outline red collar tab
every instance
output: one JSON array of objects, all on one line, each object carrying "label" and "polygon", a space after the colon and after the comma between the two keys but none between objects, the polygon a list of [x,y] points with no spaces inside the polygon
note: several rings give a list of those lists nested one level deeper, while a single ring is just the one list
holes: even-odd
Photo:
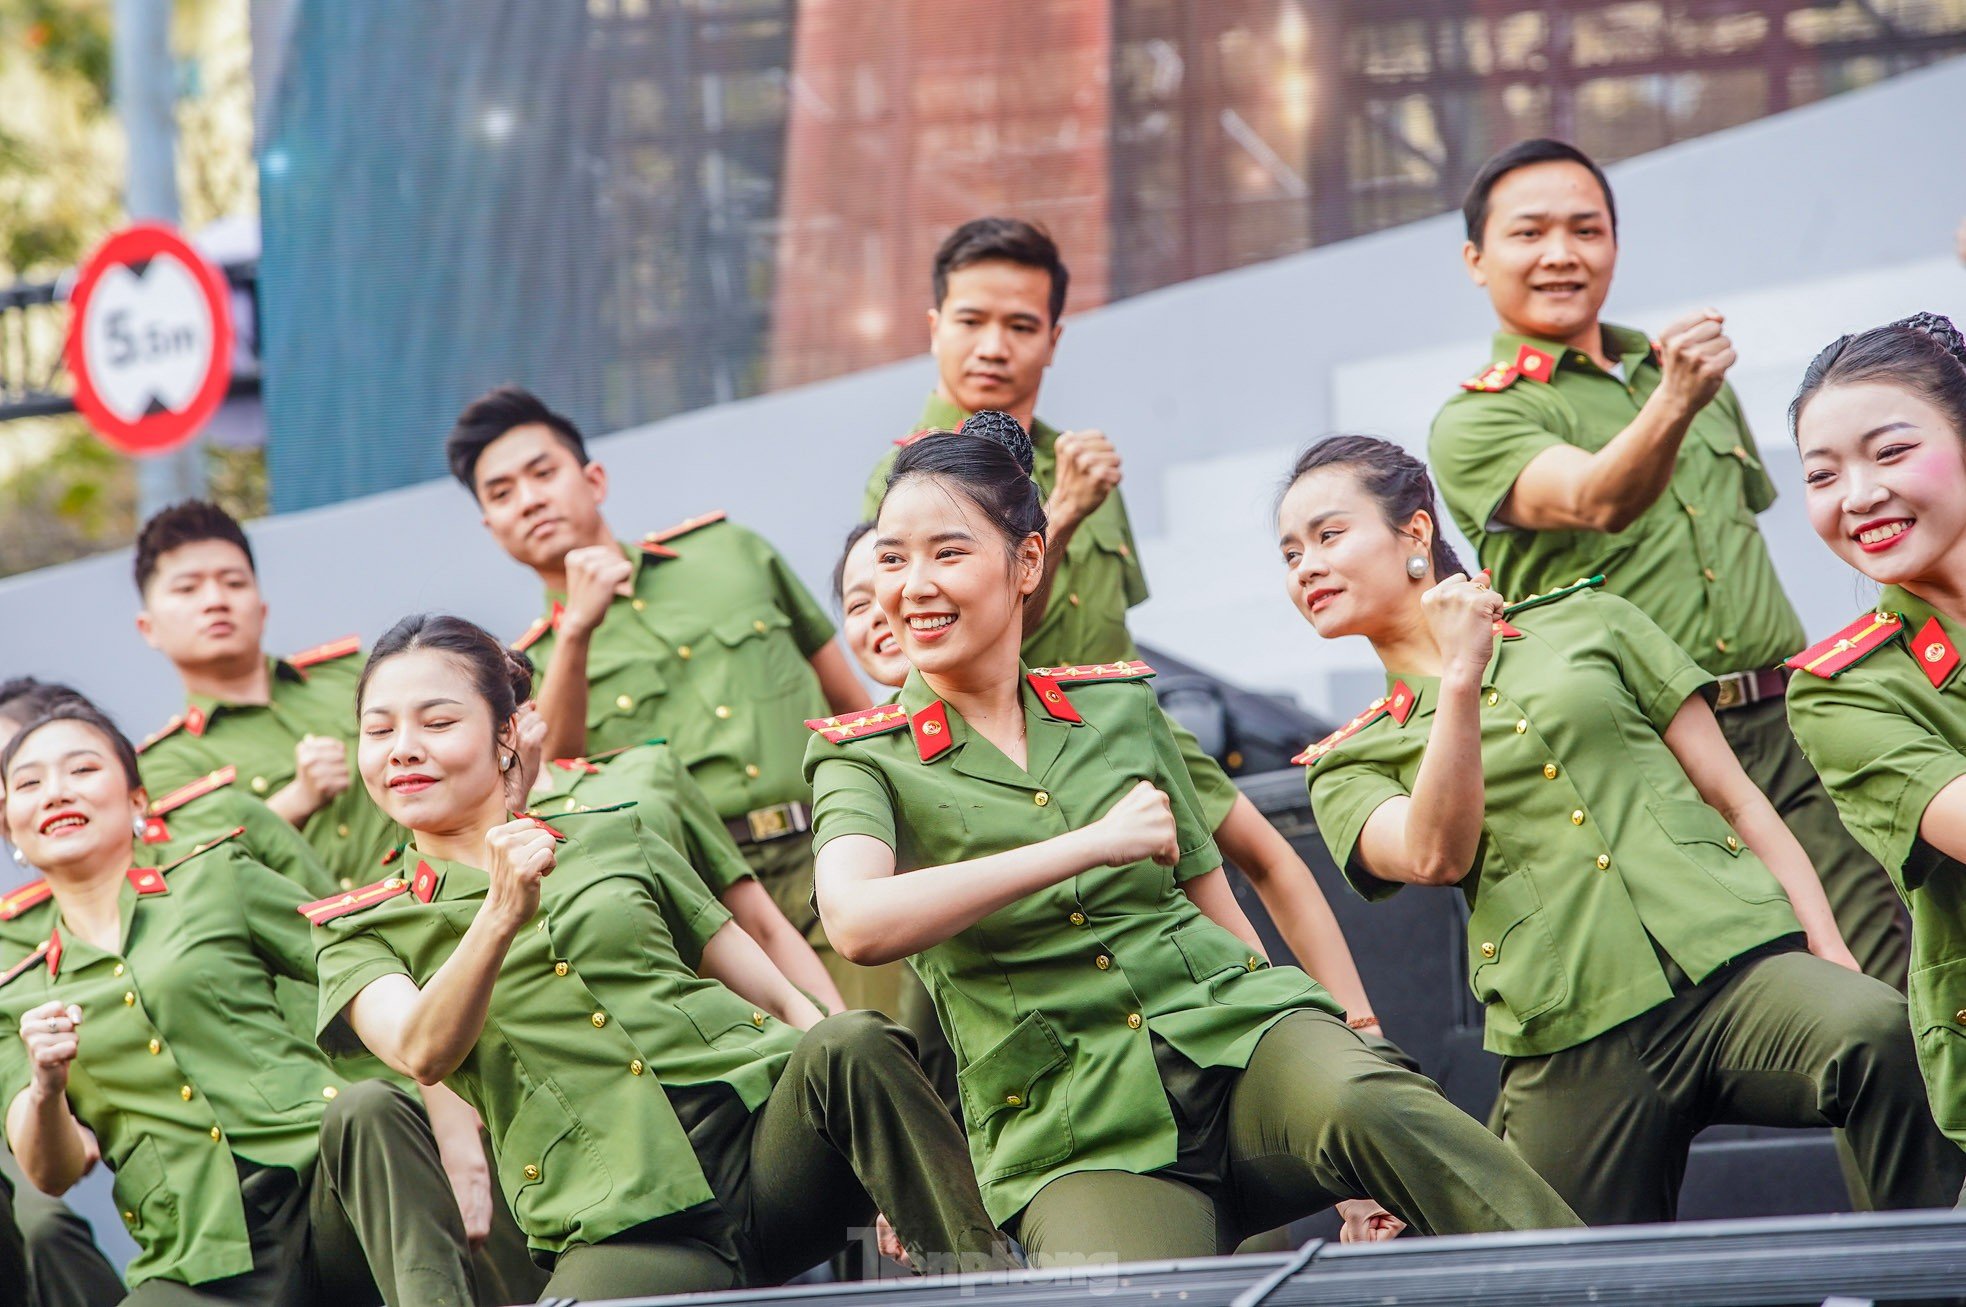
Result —
[{"label": "red collar tab", "polygon": [[[1903,627],[1903,620],[1895,614],[1879,611],[1864,614],[1835,634],[1787,659],[1785,665],[1792,669],[1831,679],[1860,662],[1899,634]],[[1927,665],[1920,657],[1920,667]]]},{"label": "red collar tab", "polygon": [[514,641],[512,646],[516,651],[525,652],[548,632],[558,630],[564,610],[563,603],[556,601],[552,603],[549,615],[537,619]]},{"label": "red collar tab", "polygon": [[64,949],[57,925],[51,931],[51,935],[42,950],[45,954],[47,967],[50,977],[58,977],[60,960]]},{"label": "red collar tab", "polygon": [[1139,680],[1152,677],[1156,674],[1150,666],[1139,660],[1121,660],[1116,662],[1037,668],[1031,669],[1032,675],[1047,678],[1057,685],[1074,685],[1123,680]]},{"label": "red collar tab", "polygon": [[197,705],[189,705],[183,716],[183,726],[193,737],[202,737],[207,727],[209,720],[205,711]]},{"label": "red collar tab", "polygon": [[1521,638],[1523,633],[1505,620],[1497,620],[1493,625],[1493,633],[1506,640]]},{"label": "red collar tab", "polygon": [[1941,687],[1959,663],[1961,655],[1944,631],[1935,616],[1929,619],[1909,645],[1915,655],[1921,670],[1936,689]]},{"label": "red collar tab", "polygon": [[320,663],[351,656],[361,651],[361,641],[358,635],[350,635],[311,648],[289,656],[283,661],[298,671]]},{"label": "red collar tab", "polygon": [[910,720],[913,736],[921,761],[925,763],[933,760],[949,749],[953,743],[945,705],[941,700],[937,700],[915,714]]},{"label": "red collar tab", "polygon": [[548,833],[558,842],[565,842],[567,838],[564,833],[547,823],[542,817],[530,812],[516,814],[523,819],[529,821],[538,828]]},{"label": "red collar tab", "polygon": [[1514,369],[1521,375],[1539,382],[1549,382],[1553,377],[1557,361],[1555,356],[1525,344],[1520,347],[1514,361]]},{"label": "red collar tab", "polygon": [[1057,680],[1034,670],[1027,675],[1027,681],[1048,715],[1054,719],[1074,723],[1082,723],[1083,719],[1060,688]]},{"label": "red collar tab", "polygon": [[126,873],[130,885],[140,895],[168,894],[169,890],[162,872],[156,868],[132,867]]},{"label": "red collar tab", "polygon": [[46,956],[49,946],[49,941],[43,941],[28,954],[0,975],[0,987],[3,987],[29,970]]},{"label": "red collar tab", "polygon": [[1499,392],[1505,390],[1522,375],[1517,368],[1501,363],[1495,363],[1481,373],[1460,383],[1463,390],[1473,392]]},{"label": "red collar tab", "polygon": [[602,768],[585,758],[557,758],[552,760],[553,765],[567,771],[578,771],[588,775],[600,773]]},{"label": "red collar tab", "polygon": [[727,514],[723,509],[696,516],[661,530],[648,533],[642,539],[641,546],[645,553],[661,558],[673,558],[679,556],[676,552],[662,547],[677,538],[710,525],[726,520]]},{"label": "red collar tab", "polygon": [[825,718],[805,720],[805,725],[832,743],[837,744],[903,729],[908,724],[908,715],[905,710],[894,704],[884,704],[849,713]]},{"label": "red collar tab", "polygon": [[1403,726],[1412,711],[1417,698],[1402,680],[1393,685],[1391,694],[1377,699],[1349,722],[1291,759],[1292,764],[1313,766],[1340,744],[1384,716],[1390,715]]},{"label": "red collar tab", "polygon": [[427,904],[431,902],[443,878],[425,861],[419,860],[415,874],[411,882],[412,894],[421,902]]},{"label": "red collar tab", "polygon": [[393,876],[375,883],[299,906],[297,910],[314,925],[319,926],[347,914],[376,905],[410,891],[410,883],[402,878]]},{"label": "red collar tab", "polygon": [[232,783],[236,779],[237,771],[236,766],[227,765],[156,800],[150,805],[149,814],[153,817],[160,817],[194,800]]},{"label": "red collar tab", "polygon": [[48,900],[52,893],[51,886],[44,880],[39,880],[15,890],[0,899],[0,921],[11,920],[28,910]]}]

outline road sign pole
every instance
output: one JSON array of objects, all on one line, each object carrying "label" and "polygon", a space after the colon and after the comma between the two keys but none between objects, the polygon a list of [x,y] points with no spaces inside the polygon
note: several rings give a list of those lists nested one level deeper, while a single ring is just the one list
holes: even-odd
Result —
[{"label": "road sign pole", "polygon": [[[115,0],[113,15],[113,73],[115,97],[128,144],[125,203],[131,220],[154,220],[175,226],[180,218],[176,174],[175,141],[176,74],[170,47],[172,0]],[[170,503],[207,494],[204,441],[200,437],[173,451],[136,460],[140,517],[144,520]]]}]

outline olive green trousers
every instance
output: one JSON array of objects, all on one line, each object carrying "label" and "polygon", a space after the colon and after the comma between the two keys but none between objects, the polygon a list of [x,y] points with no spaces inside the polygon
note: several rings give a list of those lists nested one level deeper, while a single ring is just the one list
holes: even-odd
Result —
[{"label": "olive green trousers", "polygon": [[1791,947],[1753,952],[1654,1009],[1578,1046],[1540,1057],[1505,1059],[1498,1115],[1507,1141],[1592,1225],[1673,1220],[1691,1140],[1706,1125],[1722,1123],[1841,1128],[1871,1201],[1880,1209],[1951,1206],[1966,1174],[1966,1154],[1945,1139],[1932,1120],[1917,1062],[1904,999],[1886,985]]},{"label": "olive green trousers", "polygon": [[0,1148],[0,1301],[13,1302],[5,1295],[22,1285],[20,1301],[27,1307],[111,1307],[123,1299],[126,1290],[114,1269],[96,1244],[89,1222],[60,1199],[45,1195],[21,1178],[11,1156]]},{"label": "olive green trousers", "polygon": [[906,963],[896,962],[874,967],[859,966],[838,954],[829,943],[814,904],[814,855],[810,835],[802,834],[769,841],[739,845],[743,855],[787,919],[807,938],[850,1009],[872,1009],[892,1018],[905,1019],[900,1006],[901,985],[909,978]]},{"label": "olive green trousers", "polygon": [[254,1264],[251,1272],[197,1285],[158,1279],[142,1282],[125,1300],[129,1307],[201,1307],[206,1304],[252,1304],[256,1307],[345,1307],[386,1303],[393,1307],[471,1307],[477,1297],[459,1210],[420,1104],[395,1086],[371,1079],[348,1086],[328,1107],[321,1129],[321,1149],[312,1173],[304,1178],[285,1168],[239,1164]]},{"label": "olive green trousers", "polygon": [[774,1285],[824,1260],[874,1225],[877,1212],[886,1214],[919,1270],[1001,1270],[1017,1265],[981,1202],[965,1142],[917,1064],[908,1032],[871,1011],[853,1011],[828,1017],[804,1034],[767,1101],[751,1113],[729,1091],[671,1093],[718,1203],[558,1255],[545,1297],[598,1299]]},{"label": "olive green trousers", "polygon": [[1910,920],[1888,875],[1846,830],[1832,800],[1789,729],[1784,701],[1776,698],[1718,713],[1721,729],[1750,777],[1769,799],[1814,864],[1841,934],[1864,972],[1902,991],[1906,988],[1910,954]]},{"label": "olive green trousers", "polygon": [[1555,1192],[1492,1133],[1450,1104],[1431,1080],[1393,1064],[1342,1022],[1322,1012],[1302,1011],[1281,1020],[1263,1037],[1230,1092],[1218,1184],[1199,1185],[1152,1174],[1092,1170],[1065,1175],[1046,1185],[1023,1210],[1016,1232],[1032,1265],[1079,1265],[1225,1254],[1247,1234],[1278,1227],[1347,1198],[1370,1196],[1422,1234],[1574,1227],[1581,1223]]}]

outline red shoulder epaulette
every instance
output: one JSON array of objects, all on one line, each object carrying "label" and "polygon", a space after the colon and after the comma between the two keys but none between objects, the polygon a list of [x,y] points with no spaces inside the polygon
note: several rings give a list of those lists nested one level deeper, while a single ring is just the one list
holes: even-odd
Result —
[{"label": "red shoulder epaulette", "polygon": [[383,880],[342,893],[301,905],[298,911],[317,927],[345,915],[377,905],[409,891],[410,882],[402,877],[392,876]]},{"label": "red shoulder epaulette", "polygon": [[726,520],[728,514],[723,510],[716,510],[686,520],[664,529],[646,534],[643,538],[643,544],[663,544],[699,529]]},{"label": "red shoulder epaulette", "polygon": [[148,810],[150,816],[161,816],[233,782],[237,774],[236,766],[227,765],[152,802]]},{"label": "red shoulder epaulette", "polygon": [[1413,694],[1402,681],[1395,683],[1391,694],[1375,700],[1364,711],[1342,726],[1291,759],[1292,764],[1312,766],[1343,742],[1384,716],[1391,715],[1403,725],[1415,701]]},{"label": "red shoulder epaulette", "polygon": [[1033,668],[1032,673],[1061,685],[1067,685],[1128,680],[1141,680],[1157,675],[1150,666],[1139,660],[1122,661],[1108,663],[1090,664],[1050,668]]},{"label": "red shoulder epaulette", "polygon": [[0,898],[0,921],[8,921],[46,901],[52,894],[51,886],[43,879],[21,887]]},{"label": "red shoulder epaulette", "polygon": [[1495,363],[1476,376],[1462,382],[1461,387],[1464,391],[1481,392],[1497,392],[1505,390],[1522,375],[1519,370],[1509,364]]},{"label": "red shoulder epaulette", "polygon": [[347,657],[360,652],[361,644],[359,636],[350,635],[311,648],[289,656],[285,660],[288,665],[296,669],[301,669],[321,663]]},{"label": "red shoulder epaulette", "polygon": [[168,874],[192,860],[244,834],[245,827],[239,826],[219,836],[199,844],[181,857],[156,869],[161,874]]},{"label": "red shoulder epaulette", "polygon": [[883,704],[843,715],[807,720],[804,725],[836,744],[903,729],[908,725],[908,713],[896,704]]},{"label": "red shoulder epaulette", "polygon": [[186,721],[182,714],[174,714],[164,725],[141,741],[135,748],[139,755],[149,748],[183,727]]},{"label": "red shoulder epaulette", "polygon": [[550,630],[557,629],[558,621],[564,607],[556,601],[549,614],[534,621],[513,643],[511,647],[516,651],[525,652]]},{"label": "red shoulder epaulette", "polygon": [[1879,611],[1864,614],[1834,635],[1787,659],[1785,665],[1794,670],[1806,672],[1825,678],[1832,678],[1863,660],[1897,636],[1903,629],[1903,620],[1894,614]]},{"label": "red shoulder epaulette", "polygon": [[29,954],[0,975],[0,987],[4,987],[29,970],[46,956],[50,947],[50,941],[43,941]]}]

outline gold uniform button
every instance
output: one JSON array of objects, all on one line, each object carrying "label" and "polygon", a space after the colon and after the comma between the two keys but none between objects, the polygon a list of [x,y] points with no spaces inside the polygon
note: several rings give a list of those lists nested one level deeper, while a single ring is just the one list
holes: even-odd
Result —
[{"label": "gold uniform button", "polygon": [[1722,638],[1715,641],[1715,646],[1718,652],[1726,653],[1729,649],[1729,645],[1726,639]]},{"label": "gold uniform button", "polygon": [[1585,819],[1585,813],[1581,810],[1573,810],[1570,819],[1573,825],[1581,826]]},{"label": "gold uniform button", "polygon": [[564,961],[559,961],[554,964],[554,972],[556,976],[565,977],[568,973],[570,968],[568,963]]},{"label": "gold uniform button", "polygon": [[603,1028],[607,1023],[607,1015],[603,1012],[597,1011],[592,1014],[590,1019],[592,1024],[595,1028]]},{"label": "gold uniform button", "polygon": [[714,715],[720,719],[728,719],[731,715],[731,709],[726,705],[718,705],[714,710]]},{"label": "gold uniform button", "polygon": [[1597,867],[1601,870],[1607,870],[1611,864],[1611,860],[1609,854],[1599,854],[1596,860]]},{"label": "gold uniform button", "polygon": [[134,993],[127,990],[123,996],[123,1001],[126,1006],[133,1006],[136,1000]]},{"label": "gold uniform button", "polygon": [[1955,1021],[1962,1025],[1966,1025],[1966,1008],[1955,1013]]},{"label": "gold uniform button", "polygon": [[162,1049],[162,1045],[160,1039],[153,1038],[148,1041],[147,1047],[148,1051],[151,1055],[157,1055],[161,1053]]},{"label": "gold uniform button", "polygon": [[1488,959],[1495,958],[1497,951],[1496,945],[1492,942],[1484,942],[1479,946],[1479,951],[1482,957]]},{"label": "gold uniform button", "polygon": [[250,788],[257,794],[266,794],[268,787],[268,782],[266,778],[262,776],[254,776],[250,782]]},{"label": "gold uniform button", "polygon": [[1739,851],[1741,845],[1737,837],[1730,835],[1726,840],[1726,844],[1730,851]]},{"label": "gold uniform button", "polygon": [[1689,517],[1697,517],[1700,511],[1697,505],[1689,504],[1684,507],[1686,512]]},{"label": "gold uniform button", "polygon": [[219,1142],[222,1137],[222,1132],[219,1126],[215,1125],[210,1128],[209,1135],[214,1142]]},{"label": "gold uniform button", "polygon": [[1142,1017],[1137,1013],[1129,1013],[1126,1018],[1126,1023],[1129,1028],[1137,1030],[1142,1027]]},{"label": "gold uniform button", "polygon": [[1101,954],[1095,958],[1095,966],[1102,971],[1110,969],[1111,965],[1111,960],[1109,956]]},{"label": "gold uniform button", "polygon": [[339,880],[340,887],[347,891],[353,888],[353,879],[348,877],[344,877]]},{"label": "gold uniform button", "polygon": [[1717,581],[1717,573],[1710,567],[1702,568],[1702,575],[1705,580],[1711,583]]},{"label": "gold uniform button", "polygon": [[646,601],[640,598],[635,598],[631,600],[631,610],[639,612],[646,610]]},{"label": "gold uniform button", "polygon": [[617,697],[615,702],[618,709],[625,711],[632,709],[634,705],[634,701],[632,697],[626,694],[622,694]]},{"label": "gold uniform button", "polygon": [[112,967],[112,975],[116,977],[120,977],[125,974],[126,968],[124,964],[119,962]]},{"label": "gold uniform button", "polygon": [[641,1076],[644,1072],[645,1066],[642,1060],[638,1059],[633,1059],[629,1064],[629,1069],[632,1075],[637,1076]]},{"label": "gold uniform button", "polygon": [[193,1096],[193,1089],[189,1084],[181,1086],[180,1096],[183,1101],[190,1101]]},{"label": "gold uniform button", "polygon": [[746,764],[744,768],[745,773],[748,778],[755,779],[759,777],[761,773],[759,767],[755,764]]},{"label": "gold uniform button", "polygon": [[1253,972],[1260,968],[1262,962],[1259,958],[1252,956],[1246,960],[1246,971]]},{"label": "gold uniform button", "polygon": [[1131,551],[1129,546],[1125,544],[1121,544],[1117,551],[1122,558],[1129,558],[1131,555]]},{"label": "gold uniform button", "polygon": [[1087,919],[1083,913],[1078,911],[1074,911],[1067,916],[1070,924],[1076,927],[1082,927],[1086,925]]},{"label": "gold uniform button", "polygon": [[539,1179],[540,1175],[540,1170],[538,1166],[533,1164],[528,1164],[523,1167],[523,1175],[529,1181],[533,1181]]},{"label": "gold uniform button", "polygon": [[1081,605],[1081,598],[1076,592],[1068,594],[1068,601],[1070,605],[1076,607]]},{"label": "gold uniform button", "polygon": [[766,1018],[763,1012],[754,1010],[751,1016],[752,1023],[756,1027],[761,1028],[764,1026]]},{"label": "gold uniform button", "polygon": [[1486,697],[1486,704],[1491,707],[1497,705],[1499,701],[1499,693],[1495,691],[1491,690]]},{"label": "gold uniform button", "polygon": [[1021,1106],[1023,1101],[1020,1095],[1015,1093],[1011,1093],[1006,1096],[1005,1102],[1007,1106],[1016,1107]]},{"label": "gold uniform button", "polygon": [[338,1087],[331,1085],[322,1087],[322,1096],[324,1100],[331,1101],[335,1099],[338,1095]]},{"label": "gold uniform button", "polygon": [[683,645],[678,647],[676,651],[679,658],[683,660],[689,660],[692,656],[693,651],[691,647],[687,645]]},{"label": "gold uniform button", "polygon": [[1557,766],[1552,762],[1546,762],[1542,770],[1546,780],[1555,780],[1559,772]]},{"label": "gold uniform button", "polygon": [[755,632],[762,634],[769,630],[767,625],[762,619],[754,619],[753,626]]},{"label": "gold uniform button", "polygon": [[386,890],[394,891],[401,888],[404,883],[400,878],[390,877],[383,880],[382,887]]},{"label": "gold uniform button", "polygon": [[350,827],[347,823],[342,823],[337,826],[337,835],[341,838],[347,838],[350,833]]},{"label": "gold uniform button", "polygon": [[1033,800],[1035,805],[1041,807],[1047,806],[1051,800],[1048,792],[1042,791],[1038,791],[1034,796]]},{"label": "gold uniform button", "polygon": [[1528,726],[1526,719],[1518,719],[1514,728],[1515,732],[1519,735],[1526,733]]},{"label": "gold uniform button", "polygon": [[124,1210],[121,1215],[126,1224],[133,1225],[136,1223],[136,1217],[134,1211]]}]

